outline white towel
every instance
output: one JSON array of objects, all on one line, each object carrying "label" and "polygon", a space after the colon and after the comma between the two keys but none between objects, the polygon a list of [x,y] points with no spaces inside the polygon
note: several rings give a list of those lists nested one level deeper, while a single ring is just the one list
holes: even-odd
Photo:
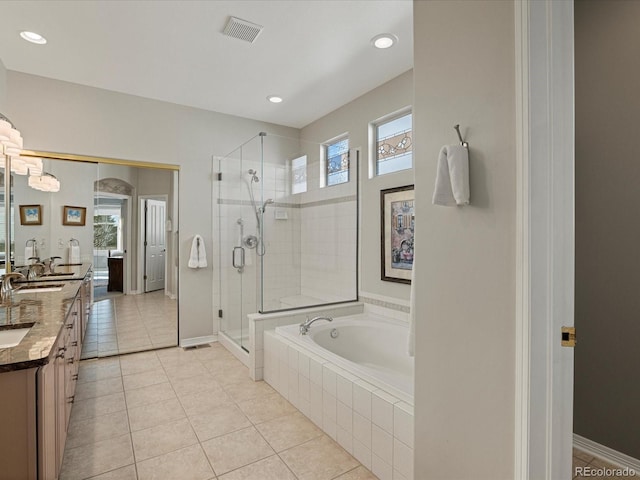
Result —
[{"label": "white towel", "polygon": [[29,260],[29,258],[37,256],[33,246],[26,246],[24,255],[25,257],[25,265],[36,263],[37,260]]},{"label": "white towel", "polygon": [[435,188],[432,203],[436,205],[448,206],[465,205],[469,204],[470,193],[469,186],[469,170],[468,149],[461,145],[448,145],[441,148],[439,155],[437,169]]},{"label": "white towel", "polygon": [[80,263],[80,247],[76,245],[71,245],[70,247],[69,245],[68,256],[68,263]]},{"label": "white towel", "polygon": [[194,269],[207,267],[206,251],[205,248],[204,241],[200,235],[195,235],[192,244],[189,261],[188,262],[188,267]]}]

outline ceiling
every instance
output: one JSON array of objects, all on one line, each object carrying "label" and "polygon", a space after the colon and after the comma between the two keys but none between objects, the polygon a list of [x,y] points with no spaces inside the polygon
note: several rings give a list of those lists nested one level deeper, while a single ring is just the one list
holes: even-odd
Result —
[{"label": "ceiling", "polygon": [[[412,0],[296,0],[124,1],[5,1],[0,1],[0,58],[7,69],[164,101],[300,128],[413,67]],[[252,44],[221,33],[230,15],[265,26],[262,32]],[[371,37],[384,32],[394,33],[400,39],[395,46],[386,50],[374,49],[370,43]],[[22,30],[35,31],[49,40],[45,46],[31,45],[18,36]],[[283,96],[284,102],[275,106],[265,99],[272,94]]]}]

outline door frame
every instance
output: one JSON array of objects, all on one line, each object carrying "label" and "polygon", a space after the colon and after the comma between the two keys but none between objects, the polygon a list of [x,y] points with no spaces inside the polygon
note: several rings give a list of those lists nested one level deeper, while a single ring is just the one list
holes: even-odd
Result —
[{"label": "door frame", "polygon": [[560,326],[574,326],[574,149],[574,32],[573,1],[535,0],[515,0],[517,180],[516,257],[516,366],[514,479],[554,479],[571,478],[573,414],[573,349],[560,346]]},{"label": "door frame", "polygon": [[132,294],[131,286],[132,265],[130,260],[132,244],[131,236],[133,220],[132,217],[132,209],[133,197],[131,196],[121,194],[97,191],[94,193],[94,197],[108,197],[126,200],[126,220],[124,240],[124,247],[125,251],[123,257],[124,268],[123,289],[123,293],[127,295]]},{"label": "door frame", "polygon": [[[146,200],[157,200],[165,202],[165,222],[168,215],[168,206],[169,208],[168,194],[159,194],[157,195],[139,195],[138,216],[139,220],[138,225],[138,264],[137,287],[137,291],[140,295],[146,293],[145,288],[146,288],[144,278],[145,271],[146,251],[144,243],[145,239],[146,217],[144,209]],[[165,255],[165,293],[167,293],[166,285],[167,281],[168,258]]]}]

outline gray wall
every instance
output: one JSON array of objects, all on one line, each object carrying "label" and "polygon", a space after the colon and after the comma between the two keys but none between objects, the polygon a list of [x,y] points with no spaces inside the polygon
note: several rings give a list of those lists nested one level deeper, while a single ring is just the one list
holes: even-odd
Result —
[{"label": "gray wall", "polygon": [[6,69],[1,59],[0,60],[0,113],[4,113],[6,104],[6,99],[7,95],[6,94],[7,87],[6,82]]},{"label": "gray wall", "polygon": [[192,238],[196,234],[203,235],[208,255],[212,255],[211,190],[211,156],[226,154],[260,131],[293,137],[298,136],[298,130],[228,115],[108,91],[16,72],[7,71],[7,103],[6,114],[19,126],[28,149],[70,153],[134,160],[180,164],[180,259],[180,338],[185,339],[212,335],[218,330],[213,315],[214,302],[218,294],[212,295],[212,269],[190,270],[187,265]]},{"label": "gray wall", "polygon": [[[415,478],[504,480],[514,477],[515,291],[516,186],[514,4],[506,1],[414,1],[414,109],[416,197],[416,240],[420,246],[416,258],[416,357]],[[439,149],[444,144],[456,143],[457,137],[452,126],[458,122],[470,145],[471,205],[463,208],[432,206],[431,201]]]},{"label": "gray wall", "polygon": [[[350,148],[361,148],[360,167],[360,239],[360,293],[370,293],[405,300],[409,299],[410,289],[409,285],[380,281],[380,190],[395,187],[413,184],[413,173],[411,169],[380,176],[369,178],[369,136],[368,127],[369,123],[405,107],[411,106],[413,102],[413,71],[408,71],[305,127],[301,131],[301,138],[321,143],[346,132],[349,133]],[[420,161],[414,154],[414,163]]]},{"label": "gray wall", "polygon": [[638,370],[640,363],[640,256],[637,252],[640,241],[640,219],[637,214],[640,197],[640,161],[635,144],[640,123],[640,59],[638,55],[640,2],[606,1],[575,1],[576,135],[576,242],[575,319],[578,341],[575,351],[574,406],[574,433],[636,458],[640,458],[640,382]]}]

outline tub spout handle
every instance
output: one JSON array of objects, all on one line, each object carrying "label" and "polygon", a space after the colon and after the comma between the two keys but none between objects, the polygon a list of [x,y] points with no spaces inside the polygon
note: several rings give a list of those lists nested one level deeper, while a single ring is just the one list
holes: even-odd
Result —
[{"label": "tub spout handle", "polygon": [[333,317],[319,316],[318,316],[311,319],[308,318],[308,316],[306,321],[300,324],[300,335],[306,335],[308,332],[312,324],[316,321],[321,320],[325,320],[330,322],[333,321]]}]

